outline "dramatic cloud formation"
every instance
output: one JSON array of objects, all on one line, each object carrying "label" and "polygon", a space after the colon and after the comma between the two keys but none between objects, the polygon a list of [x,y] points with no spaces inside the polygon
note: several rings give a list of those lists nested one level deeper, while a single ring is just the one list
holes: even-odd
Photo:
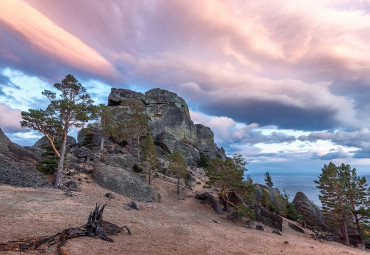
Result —
[{"label": "dramatic cloud formation", "polygon": [[[194,121],[210,126],[215,134],[216,142],[228,149],[229,153],[238,152],[264,160],[283,162],[305,159],[319,162],[338,159],[358,161],[370,157],[369,135],[370,123],[370,60],[366,53],[370,51],[370,1],[344,0],[291,0],[279,1],[167,0],[149,1],[139,0],[117,1],[71,0],[55,1],[33,0],[0,1],[0,102],[14,109],[24,109],[44,106],[47,102],[36,95],[68,73],[76,75],[88,88],[97,102],[104,103],[109,92],[110,86],[132,88],[142,91],[158,87],[176,92],[189,103]],[[9,111],[1,107],[3,114]]]}]

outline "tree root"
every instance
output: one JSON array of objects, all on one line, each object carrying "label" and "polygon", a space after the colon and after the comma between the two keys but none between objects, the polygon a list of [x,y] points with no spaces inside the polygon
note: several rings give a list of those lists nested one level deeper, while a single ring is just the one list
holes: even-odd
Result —
[{"label": "tree root", "polygon": [[6,243],[0,243],[0,251],[14,251],[37,250],[41,251],[51,246],[56,245],[57,250],[57,254],[63,254],[61,247],[65,244],[67,240],[83,236],[93,237],[96,235],[102,239],[106,241],[113,242],[113,240],[107,236],[110,235],[114,235],[122,231],[123,229],[127,230],[129,235],[131,235],[130,229],[126,226],[119,227],[119,226],[109,222],[103,220],[102,214],[106,204],[101,207],[96,203],[95,211],[91,212],[88,218],[88,222],[84,225],[78,228],[70,228],[66,229],[61,232],[51,236],[45,237],[35,237],[23,239],[16,241],[10,241]]}]

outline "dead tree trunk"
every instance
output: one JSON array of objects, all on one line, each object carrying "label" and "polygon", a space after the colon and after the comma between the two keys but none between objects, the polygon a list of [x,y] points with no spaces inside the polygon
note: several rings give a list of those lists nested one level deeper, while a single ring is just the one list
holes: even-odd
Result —
[{"label": "dead tree trunk", "polygon": [[36,250],[43,250],[47,247],[49,247],[56,244],[58,254],[61,254],[61,248],[66,242],[69,239],[75,238],[83,236],[93,237],[96,235],[102,239],[106,241],[113,242],[113,240],[107,236],[116,234],[120,232],[125,228],[128,232],[128,234],[132,234],[130,230],[127,226],[118,227],[120,226],[104,221],[102,215],[106,204],[101,207],[96,204],[95,210],[89,214],[88,220],[86,224],[78,228],[70,228],[66,229],[61,232],[51,236],[47,237],[37,237],[8,242],[0,244],[0,251],[13,251]]}]

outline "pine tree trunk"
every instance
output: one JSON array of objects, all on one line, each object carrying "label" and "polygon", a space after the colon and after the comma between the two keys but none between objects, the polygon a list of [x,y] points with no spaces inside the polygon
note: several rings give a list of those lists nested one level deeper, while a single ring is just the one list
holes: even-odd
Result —
[{"label": "pine tree trunk", "polygon": [[357,214],[354,214],[355,219],[356,223],[357,230],[359,237],[360,243],[363,245],[365,245],[363,236],[362,235],[362,230],[361,226],[360,221]]},{"label": "pine tree trunk", "polygon": [[139,163],[140,161],[140,137],[137,138],[138,140],[137,139],[138,145],[137,157]]},{"label": "pine tree trunk", "polygon": [[148,183],[150,186],[151,182],[151,169],[152,168],[148,167]]},{"label": "pine tree trunk", "polygon": [[64,160],[66,147],[67,138],[67,134],[68,133],[64,132],[61,148],[59,161],[58,162],[58,166],[56,174],[56,180],[55,185],[57,188],[61,188],[63,186],[62,181],[64,164]]},{"label": "pine tree trunk", "polygon": [[99,152],[102,153],[104,148],[104,138],[105,140],[104,136],[102,136],[100,146]]},{"label": "pine tree trunk", "polygon": [[177,177],[177,195],[179,195],[180,189],[180,179],[181,178]]},{"label": "pine tree trunk", "polygon": [[344,214],[342,217],[342,226],[343,230],[344,242],[345,245],[349,245],[350,244],[349,239],[348,228],[346,218]]}]

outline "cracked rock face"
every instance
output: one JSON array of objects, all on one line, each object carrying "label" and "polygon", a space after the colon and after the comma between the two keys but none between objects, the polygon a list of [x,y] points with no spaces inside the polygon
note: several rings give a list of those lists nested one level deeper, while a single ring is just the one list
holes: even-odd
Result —
[{"label": "cracked rock face", "polygon": [[175,93],[160,89],[153,89],[146,92],[145,94],[125,89],[117,89],[113,88],[108,99],[108,105],[114,107],[118,107],[123,100],[129,98],[135,98],[141,100],[145,107],[145,111],[149,118],[149,129],[152,134],[160,156],[165,156],[176,152],[180,152],[189,166],[196,166],[199,160],[200,153],[204,154],[207,158],[211,159],[217,157],[222,159],[226,159],[225,153],[223,149],[219,149],[213,141],[213,132],[207,127],[195,125],[191,119],[188,106],[185,101]]}]

